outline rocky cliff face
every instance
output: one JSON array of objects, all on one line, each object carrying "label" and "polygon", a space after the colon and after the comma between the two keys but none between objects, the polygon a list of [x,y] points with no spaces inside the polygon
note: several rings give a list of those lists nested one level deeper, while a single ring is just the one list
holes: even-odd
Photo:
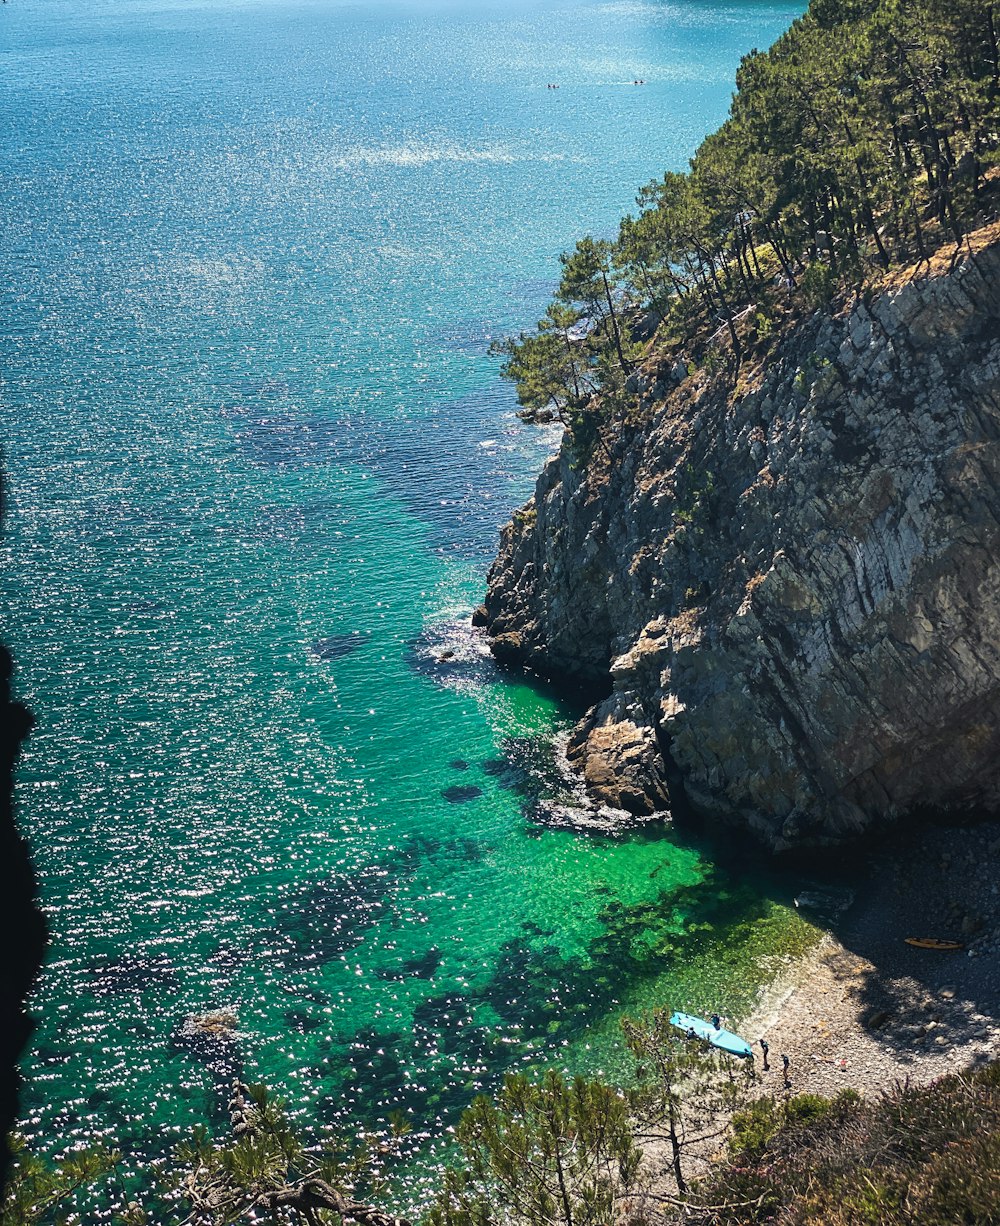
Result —
[{"label": "rocky cliff face", "polygon": [[651,367],[638,380],[651,403],[651,424],[618,446],[613,458],[574,468],[567,446],[542,471],[534,498],[504,531],[486,602],[488,628],[500,661],[601,688],[606,694],[576,730],[569,750],[595,798],[638,814],[669,807],[671,792],[704,815],[747,827],[774,849],[839,841],[917,809],[997,809],[1000,801],[1000,226],[977,233],[960,254],[896,278],[870,299],[802,321],[735,392],[697,374],[668,390],[665,373]]}]

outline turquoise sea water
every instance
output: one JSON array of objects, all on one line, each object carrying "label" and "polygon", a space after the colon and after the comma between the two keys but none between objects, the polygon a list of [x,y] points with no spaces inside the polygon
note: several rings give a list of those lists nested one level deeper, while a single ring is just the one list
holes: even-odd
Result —
[{"label": "turquoise sea water", "polygon": [[[33,844],[54,942],[34,1003],[39,1028],[25,1066],[24,1128],[44,1147],[103,1131],[126,1152],[126,1167],[164,1152],[199,1119],[219,1120],[218,1084],[238,1066],[292,1098],[310,1127],[406,1111],[427,1157],[474,1091],[494,1086],[505,1069],[553,1061],[574,1069],[614,1069],[620,1012],[660,1004],[740,1010],[779,952],[807,936],[762,880],[735,881],[702,850],[661,829],[614,840],[545,828],[533,806],[559,786],[545,746],[571,714],[545,693],[497,674],[467,628],[502,521],[525,499],[553,437],[520,426],[487,344],[539,316],[563,251],[583,232],[610,233],[641,183],[684,161],[725,112],[739,55],[772,41],[799,11],[799,4],[568,0],[505,4],[187,0],[13,0],[0,10],[0,177],[4,198],[0,409],[10,495],[2,568],[3,633],[18,658],[18,687],[39,721],[20,770],[20,819]],[[193,1051],[179,1035],[185,1017],[215,1008],[236,1011],[241,1042],[231,1051]]]}]

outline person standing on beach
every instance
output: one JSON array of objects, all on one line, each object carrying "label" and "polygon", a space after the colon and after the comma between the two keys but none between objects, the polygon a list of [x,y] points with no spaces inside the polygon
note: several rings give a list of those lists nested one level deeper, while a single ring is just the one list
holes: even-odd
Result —
[{"label": "person standing on beach", "polygon": [[768,1061],[769,1045],[765,1038],[760,1038],[759,1044],[763,1054],[763,1071],[770,1071],[770,1067]]},{"label": "person standing on beach", "polygon": [[789,1058],[786,1054],[782,1054],[781,1058],[783,1066],[784,1088],[789,1089],[791,1088],[791,1084],[789,1072],[790,1062]]},{"label": "person standing on beach", "polygon": [[717,1030],[721,1029],[721,1019],[719,1013],[713,1013],[711,1016],[711,1022],[714,1028]]}]

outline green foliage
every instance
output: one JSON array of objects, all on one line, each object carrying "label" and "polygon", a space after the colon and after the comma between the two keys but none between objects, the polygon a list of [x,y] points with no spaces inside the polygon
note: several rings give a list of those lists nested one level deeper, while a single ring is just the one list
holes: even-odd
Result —
[{"label": "green foliage", "polygon": [[54,1162],[47,1161],[29,1151],[23,1138],[15,1133],[8,1140],[12,1161],[9,1179],[0,1210],[0,1226],[29,1226],[33,1223],[46,1223],[52,1226],[66,1226],[81,1221],[73,1211],[75,1197],[78,1192],[106,1179],[117,1162],[117,1154],[100,1144],[69,1151]]},{"label": "green foliage", "polygon": [[807,395],[812,387],[819,381],[820,378],[833,368],[830,359],[813,353],[808,356],[804,364],[796,373],[792,382],[794,390],[801,395]]},{"label": "green foliage", "polygon": [[533,505],[529,505],[514,512],[512,517],[516,525],[522,528],[529,528],[533,526],[537,520],[537,508]]},{"label": "green foliage", "polygon": [[956,1223],[1000,1224],[1000,1065],[994,1064],[970,1074],[948,1077],[923,1088],[904,1084],[866,1101],[853,1091],[844,1091],[831,1101],[804,1094],[782,1103],[761,1099],[734,1116],[729,1159],[696,1192],[700,1202],[733,1207],[712,1217],[717,1226],[779,1220],[803,1226],[950,1226]]},{"label": "green foliage", "polygon": [[687,464],[683,471],[679,489],[677,491],[674,518],[678,524],[692,524],[699,515],[705,513],[715,488],[714,474],[710,471],[698,472],[693,465]]},{"label": "green foliage", "polygon": [[807,304],[814,309],[819,309],[830,303],[836,288],[836,279],[832,267],[818,259],[809,264],[800,278],[799,283]]},{"label": "green foliage", "polygon": [[774,325],[772,318],[764,311],[759,309],[753,314],[752,327],[759,340],[766,340],[771,336]]},{"label": "green foliage", "polygon": [[832,1109],[832,1101],[817,1095],[804,1093],[780,1102],[768,1097],[753,1100],[746,1108],[734,1114],[729,1144],[731,1152],[745,1161],[759,1161],[776,1135],[783,1130],[806,1126],[821,1119]]},{"label": "green foliage", "polygon": [[745,1109],[733,1114],[730,1150],[745,1160],[757,1161],[782,1126],[781,1107],[770,1096],[754,1100]]},{"label": "green foliage", "polygon": [[783,1105],[784,1121],[786,1127],[793,1127],[806,1125],[814,1122],[824,1117],[831,1108],[831,1100],[815,1094],[803,1093],[788,1099]]},{"label": "green foliage", "polygon": [[361,1219],[373,1226],[387,1226],[394,1219],[356,1201],[343,1190],[362,1191],[368,1196],[378,1195],[382,1190],[382,1153],[389,1152],[409,1128],[403,1120],[394,1120],[387,1137],[361,1139],[348,1145],[337,1139],[319,1151],[310,1146],[290,1122],[283,1103],[271,1097],[264,1086],[240,1087],[234,1087],[234,1136],[221,1143],[214,1141],[204,1127],[196,1127],[190,1141],[178,1147],[177,1195],[191,1213],[183,1219],[197,1221],[200,1226],[225,1226],[246,1221],[253,1210],[269,1210],[277,1222],[305,1220],[311,1226]]},{"label": "green foliage", "polygon": [[616,1197],[636,1184],[641,1160],[632,1132],[625,1097],[606,1085],[579,1078],[567,1081],[550,1069],[538,1083],[521,1074],[508,1076],[496,1101],[480,1096],[465,1113],[456,1134],[463,1156],[463,1168],[447,1172],[444,1187],[428,1218],[429,1226],[484,1226],[493,1222],[536,1224],[560,1223],[564,1226],[601,1226],[613,1220]]},{"label": "green foliage", "polygon": [[660,1010],[641,1020],[624,1019],[622,1025],[627,1046],[636,1060],[636,1087],[630,1095],[631,1112],[642,1137],[668,1143],[672,1173],[679,1196],[687,1194],[689,1181],[686,1160],[689,1150],[723,1134],[725,1121],[743,1102],[754,1076],[752,1060],[739,1061],[718,1051],[705,1042],[683,1038],[671,1023],[669,1010]]},{"label": "green foliage", "polygon": [[956,241],[991,212],[986,174],[1000,162],[1000,20],[985,0],[813,0],[809,9],[767,53],[753,52],[742,60],[729,118],[696,152],[687,174],[671,172],[641,189],[637,215],[624,218],[615,242],[585,238],[562,258],[562,275],[553,306],[533,334],[524,334],[500,346],[523,405],[560,405],[578,456],[586,459],[599,441],[637,421],[637,397],[628,390],[628,376],[644,350],[631,339],[634,324],[652,314],[669,342],[700,354],[700,364],[714,376],[739,366],[747,330],[765,339],[772,324],[766,301],[787,291],[815,310],[827,306],[841,287],[858,288],[870,270],[925,256],[940,241]]}]

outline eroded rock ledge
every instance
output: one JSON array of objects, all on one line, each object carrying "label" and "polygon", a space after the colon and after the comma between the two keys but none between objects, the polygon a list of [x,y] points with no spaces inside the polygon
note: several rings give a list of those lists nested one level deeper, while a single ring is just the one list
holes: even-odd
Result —
[{"label": "eroded rock ledge", "polygon": [[[696,374],[656,401],[650,426],[618,445],[613,459],[575,468],[566,447],[545,466],[532,499],[504,530],[486,601],[486,621],[500,662],[603,689],[608,694],[579,725],[570,750],[596,799],[638,813],[666,807],[671,789],[699,813],[747,828],[774,849],[839,841],[919,809],[998,809],[1000,779],[1000,226],[975,234],[961,252],[893,279],[871,300],[811,317],[778,344],[759,373],[733,393]],[[670,376],[652,366],[639,377],[653,399],[661,395]]]}]

